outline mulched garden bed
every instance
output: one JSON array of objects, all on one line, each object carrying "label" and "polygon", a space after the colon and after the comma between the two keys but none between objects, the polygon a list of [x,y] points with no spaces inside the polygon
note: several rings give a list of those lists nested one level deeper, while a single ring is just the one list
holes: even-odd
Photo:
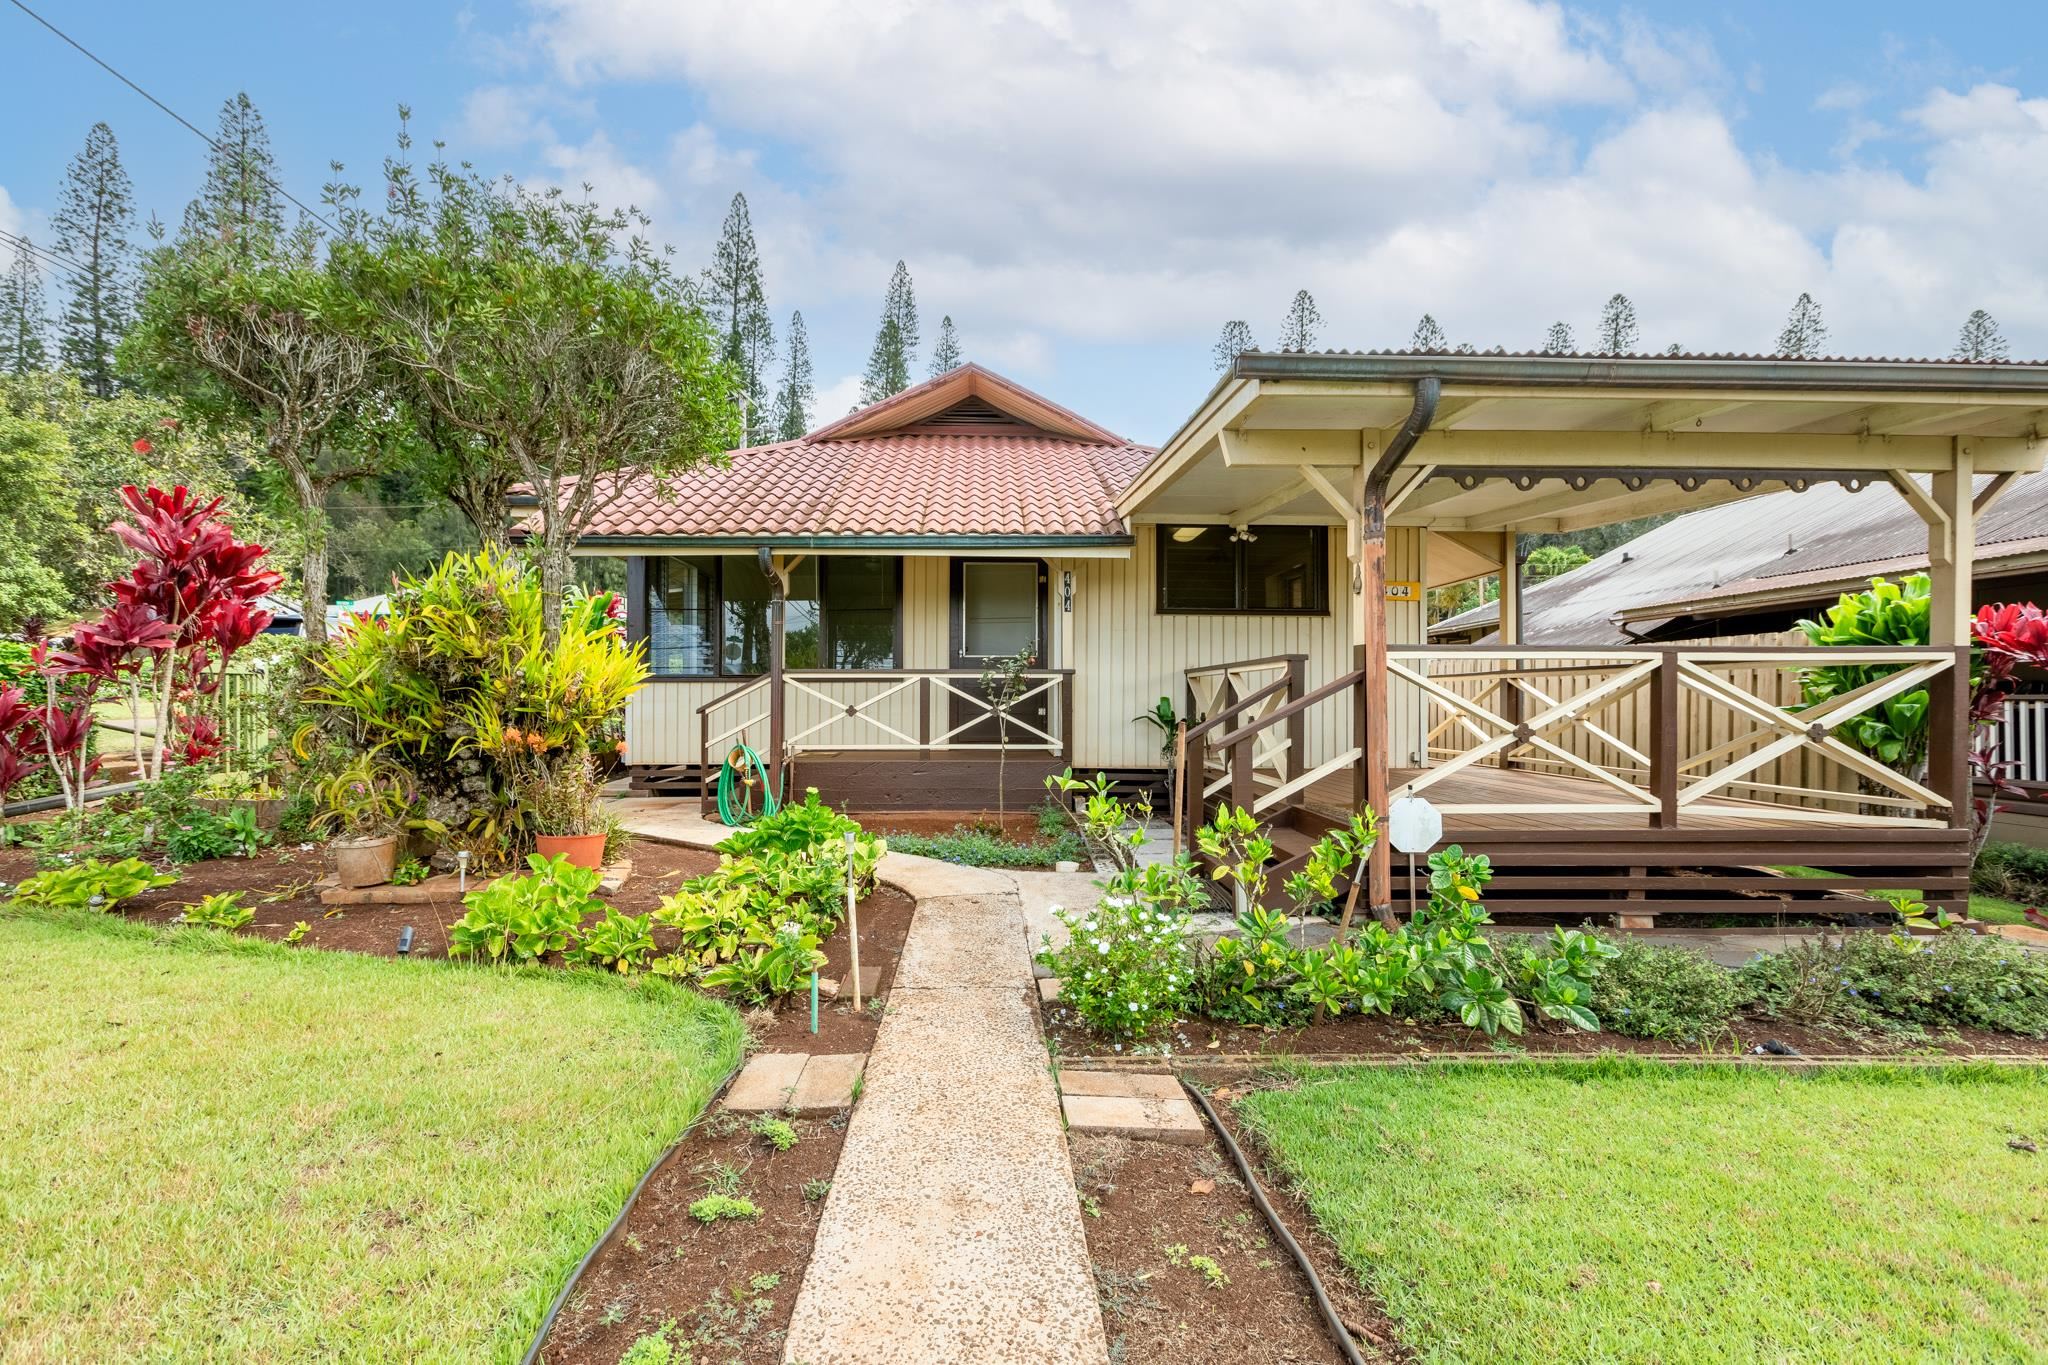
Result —
[{"label": "mulched garden bed", "polygon": [[[636,1338],[672,1322],[668,1337],[700,1365],[770,1365],[781,1360],[782,1344],[810,1255],[825,1194],[843,1144],[847,1115],[790,1119],[800,1142],[782,1153],[751,1132],[745,1118],[720,1111],[705,1121],[663,1164],[642,1192],[622,1228],[589,1267],[548,1334],[541,1359],[548,1365],[614,1365]],[[760,1211],[758,1217],[703,1224],[689,1215],[689,1205],[716,1189],[749,1198]]]},{"label": "mulched garden bed", "polygon": [[[1099,1136],[1073,1136],[1069,1145],[1112,1359],[1140,1365],[1234,1365],[1245,1360],[1300,1365],[1344,1360],[1312,1300],[1308,1281],[1272,1232],[1216,1139],[1197,1146]],[[1377,1302],[1358,1285],[1327,1244],[1311,1242],[1306,1218],[1288,1209],[1269,1183],[1268,1194],[1308,1254],[1341,1316],[1369,1334],[1358,1343],[1367,1360],[1403,1361],[1393,1330]],[[1208,1257],[1224,1279],[1213,1284],[1191,1258]]]},{"label": "mulched garden bed", "polygon": [[1055,1000],[1042,1008],[1044,1032],[1068,1065],[1155,1055],[1169,1043],[1173,1060],[1189,1064],[1224,1060],[1386,1058],[1428,1059],[1462,1055],[1487,1054],[1587,1057],[1608,1054],[1655,1056],[1753,1054],[1767,1043],[1776,1042],[1805,1057],[1863,1058],[1937,1055],[2048,1058],[2048,1041],[1982,1030],[1963,1030],[1954,1036],[1921,1042],[1821,1029],[1754,1015],[1738,1015],[1723,1035],[1706,1047],[1574,1030],[1541,1031],[1531,1022],[1522,1035],[1487,1039],[1483,1033],[1459,1024],[1413,1024],[1385,1017],[1352,1015],[1301,1028],[1256,1029],[1198,1020],[1183,1021],[1167,1036],[1120,1048],[1103,1040]]}]

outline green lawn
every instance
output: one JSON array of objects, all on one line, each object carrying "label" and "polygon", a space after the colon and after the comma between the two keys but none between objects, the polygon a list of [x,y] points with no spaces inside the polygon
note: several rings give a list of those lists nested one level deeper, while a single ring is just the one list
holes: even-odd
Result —
[{"label": "green lawn", "polygon": [[2048,1357],[2048,1158],[2007,1148],[2021,1134],[2048,1150],[2048,1073],[2032,1069],[1774,1071],[1595,1062],[1554,1068],[1526,1065],[1348,1070],[1305,1075],[1299,1089],[1254,1093],[1239,1109],[1299,1185],[1322,1226],[1427,1361],[1995,1361]]},{"label": "green lawn", "polygon": [[688,1123],[741,1050],[742,1027],[732,1010],[676,987],[281,948],[201,930],[157,931],[112,921],[0,914],[0,998],[6,1001],[5,1049],[0,1049],[0,1360],[516,1360],[572,1266],[615,1214],[639,1173]]},{"label": "green lawn", "polygon": [[[1994,924],[2026,924],[2025,907],[2018,903],[1998,897],[1972,891],[1969,896],[1969,913],[1972,918]],[[1826,879],[1837,875],[1826,870],[1796,865],[1778,866],[1777,871],[1796,877],[1814,879]],[[1914,890],[1907,893],[1917,896],[1921,893]]]}]

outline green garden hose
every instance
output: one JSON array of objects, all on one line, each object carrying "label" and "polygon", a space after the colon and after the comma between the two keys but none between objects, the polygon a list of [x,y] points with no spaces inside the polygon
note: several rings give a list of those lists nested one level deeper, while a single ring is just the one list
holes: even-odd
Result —
[{"label": "green garden hose", "polygon": [[[772,815],[779,809],[781,793],[770,790],[768,770],[758,754],[742,742],[729,751],[722,766],[717,788],[718,809],[723,823],[730,827],[748,823],[757,818]],[[761,807],[758,812],[752,809],[755,788],[760,791]]]}]

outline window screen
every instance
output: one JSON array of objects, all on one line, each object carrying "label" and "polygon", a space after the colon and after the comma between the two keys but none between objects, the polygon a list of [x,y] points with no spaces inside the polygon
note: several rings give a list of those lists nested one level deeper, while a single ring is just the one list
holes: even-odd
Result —
[{"label": "window screen", "polygon": [[1247,537],[1233,538],[1231,527],[1217,525],[1161,526],[1158,531],[1158,610],[1164,614],[1236,613],[1251,614],[1320,614],[1327,610],[1328,577],[1326,532],[1322,527],[1252,526]]}]

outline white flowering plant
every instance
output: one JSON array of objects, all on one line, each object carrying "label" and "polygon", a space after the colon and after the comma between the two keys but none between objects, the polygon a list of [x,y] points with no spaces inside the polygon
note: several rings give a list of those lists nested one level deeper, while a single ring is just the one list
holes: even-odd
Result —
[{"label": "white flowering plant", "polygon": [[1177,864],[1153,864],[1123,870],[1101,884],[1105,893],[1094,907],[1083,909],[1055,909],[1055,915],[1069,930],[1069,943],[1056,949],[1048,938],[1036,959],[1061,979],[1060,1000],[1098,1032],[1113,1038],[1136,1038],[1175,1021],[1181,1014],[1193,988],[1193,953],[1189,933],[1190,909],[1204,900],[1204,887],[1185,859]]}]

